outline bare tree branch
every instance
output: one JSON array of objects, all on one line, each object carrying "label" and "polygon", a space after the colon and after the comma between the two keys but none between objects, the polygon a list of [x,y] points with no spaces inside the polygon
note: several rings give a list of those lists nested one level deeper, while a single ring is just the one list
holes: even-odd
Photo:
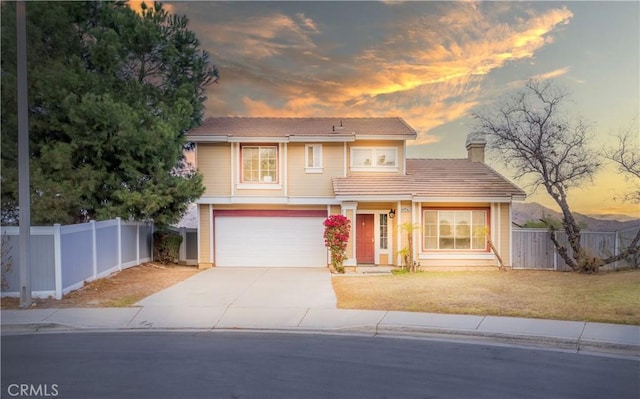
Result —
[{"label": "bare tree branch", "polygon": [[[612,262],[611,258],[603,260],[586,253],[580,242],[580,228],[573,215],[567,200],[567,191],[590,181],[601,166],[601,157],[589,148],[590,134],[590,125],[581,120],[571,120],[563,110],[562,106],[568,99],[568,92],[550,81],[529,80],[523,89],[506,98],[495,109],[474,115],[477,122],[474,134],[485,135],[490,148],[497,150],[501,161],[512,170],[517,179],[531,178],[531,186],[535,188],[542,186],[558,205],[562,212],[562,226],[567,235],[569,249],[555,238],[555,226],[548,225],[552,241],[560,256],[571,269],[586,272],[596,272],[599,267]],[[633,156],[626,155],[625,165],[640,161],[637,151]],[[638,239],[631,244],[638,246]]]},{"label": "bare tree branch", "polygon": [[637,115],[629,126],[619,131],[615,137],[617,143],[617,147],[606,147],[603,151],[604,157],[615,163],[619,172],[624,175],[633,184],[634,188],[632,192],[626,194],[624,199],[631,202],[640,203],[640,132],[638,128],[638,119]]}]

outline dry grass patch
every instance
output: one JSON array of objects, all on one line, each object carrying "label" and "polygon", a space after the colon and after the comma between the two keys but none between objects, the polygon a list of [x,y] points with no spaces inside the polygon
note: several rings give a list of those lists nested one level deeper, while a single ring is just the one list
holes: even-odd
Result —
[{"label": "dry grass patch", "polygon": [[[52,298],[44,299],[35,299],[33,307],[38,308],[98,307],[127,307],[150,295],[184,280],[199,272],[198,267],[175,265],[164,265],[156,263],[147,263],[123,270],[108,277],[89,282],[83,287],[66,295],[60,301]],[[19,298],[1,298],[1,309],[18,309]]]},{"label": "dry grass patch", "polygon": [[339,276],[332,279],[334,289],[337,295],[339,308],[408,311],[440,313],[503,316],[588,321],[640,325],[640,269],[591,275],[542,271],[518,271],[426,272],[388,276],[353,277]]}]

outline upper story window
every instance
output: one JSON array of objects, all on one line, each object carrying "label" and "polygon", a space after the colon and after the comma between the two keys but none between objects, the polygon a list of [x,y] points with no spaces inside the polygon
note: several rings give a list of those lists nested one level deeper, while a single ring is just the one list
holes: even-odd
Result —
[{"label": "upper story window", "polygon": [[278,172],[277,168],[278,162],[278,148],[274,145],[245,145],[241,147],[242,165],[242,182],[247,183],[278,183]]},{"label": "upper story window", "polygon": [[351,170],[356,171],[397,171],[398,166],[397,155],[397,148],[393,147],[351,147]]},{"label": "upper story window", "polygon": [[487,228],[488,224],[487,219],[488,210],[484,209],[469,209],[461,210],[439,209],[428,209],[423,211],[423,250],[462,250],[487,251]]},{"label": "upper story window", "polygon": [[308,173],[320,173],[323,171],[322,150],[322,144],[306,144],[305,147],[305,171]]}]

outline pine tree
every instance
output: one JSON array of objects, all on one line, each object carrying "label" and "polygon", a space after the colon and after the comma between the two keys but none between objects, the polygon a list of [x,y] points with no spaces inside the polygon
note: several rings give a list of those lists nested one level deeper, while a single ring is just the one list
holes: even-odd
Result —
[{"label": "pine tree", "polygon": [[[191,202],[204,192],[201,175],[185,164],[183,149],[185,145],[184,133],[202,121],[205,87],[218,78],[216,67],[211,65],[207,53],[198,48],[199,42],[189,29],[187,17],[168,14],[159,2],[137,14],[123,2],[31,2],[27,3],[28,94],[29,98],[32,218],[35,224],[68,223],[119,216],[125,219],[152,220],[159,224],[168,224],[178,220]],[[17,157],[16,58],[15,2],[4,2],[2,6],[1,114],[2,132],[2,214],[3,224],[17,220]]]}]

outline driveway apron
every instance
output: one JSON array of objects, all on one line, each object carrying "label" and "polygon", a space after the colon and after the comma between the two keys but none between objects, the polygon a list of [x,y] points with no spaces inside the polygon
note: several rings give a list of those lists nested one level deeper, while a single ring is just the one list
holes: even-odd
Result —
[{"label": "driveway apron", "polygon": [[220,328],[282,327],[298,325],[310,309],[336,309],[337,300],[331,284],[331,275],[327,268],[235,268],[212,268],[201,272],[175,285],[141,300],[136,305],[142,307],[141,311],[132,321],[131,325],[141,327],[168,327],[189,326],[195,328],[215,327]]}]

